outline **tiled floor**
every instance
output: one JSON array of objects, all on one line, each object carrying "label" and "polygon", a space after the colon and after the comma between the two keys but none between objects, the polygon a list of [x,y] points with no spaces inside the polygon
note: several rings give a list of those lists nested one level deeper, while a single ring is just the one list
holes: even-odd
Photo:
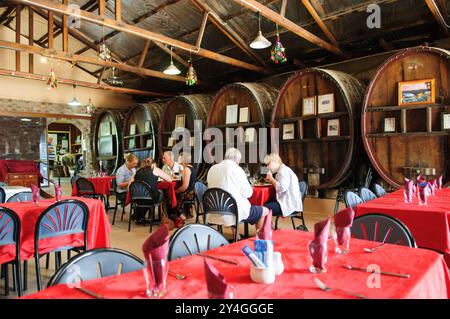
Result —
[{"label": "tiled floor", "polygon": [[[149,226],[144,226],[132,224],[131,232],[127,232],[128,224],[128,207],[122,223],[120,220],[120,209],[117,214],[115,225],[112,226],[111,238],[111,246],[128,251],[143,259],[141,248],[142,244],[149,235]],[[315,223],[326,218],[333,213],[335,201],[326,199],[307,198],[305,201],[304,214],[307,227],[311,231]],[[29,294],[36,291],[35,263],[33,259],[28,262],[28,289],[24,294]],[[54,272],[54,257],[52,253],[50,262],[50,266],[48,270],[45,269],[45,258],[41,259],[42,279],[44,287]],[[69,196],[71,192],[69,179],[66,178],[61,180],[63,196]],[[292,228],[291,220],[288,218],[281,218],[279,224],[279,228]],[[4,279],[0,280],[0,298],[4,298],[3,294],[4,288]],[[229,229],[224,229],[224,235],[228,238],[232,237]],[[112,223],[113,210],[109,210],[108,215]],[[46,188],[46,192],[53,194],[53,188]],[[254,235],[254,227],[250,227],[250,235]],[[14,298],[17,296],[12,291],[9,298]],[[195,222],[195,218],[187,221],[187,223],[191,223]],[[157,226],[153,226],[153,231],[157,230]],[[110,198],[110,203],[113,203],[114,198]],[[66,257],[63,253],[63,263]],[[243,227],[240,231],[241,235],[243,232]],[[12,277],[10,281],[12,284]],[[298,225],[298,221],[295,223]]]}]

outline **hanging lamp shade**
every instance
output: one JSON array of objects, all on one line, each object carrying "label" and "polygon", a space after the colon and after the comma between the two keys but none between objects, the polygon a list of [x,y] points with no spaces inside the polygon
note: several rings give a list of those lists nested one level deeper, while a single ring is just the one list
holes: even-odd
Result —
[{"label": "hanging lamp shade", "polygon": [[67,104],[73,107],[76,107],[81,105],[80,101],[75,97]]},{"label": "hanging lamp shade", "polygon": [[165,74],[172,75],[176,75],[181,73],[181,72],[173,63],[173,61],[171,61],[170,65],[162,72]]},{"label": "hanging lamp shade", "polygon": [[262,49],[267,48],[271,46],[271,42],[265,38],[262,34],[261,30],[259,30],[257,37],[250,43],[250,47],[254,49]]}]

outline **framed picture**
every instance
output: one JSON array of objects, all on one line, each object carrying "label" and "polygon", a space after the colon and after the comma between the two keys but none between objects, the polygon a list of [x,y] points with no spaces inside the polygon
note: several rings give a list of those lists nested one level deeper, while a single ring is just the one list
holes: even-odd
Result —
[{"label": "framed picture", "polygon": [[248,123],[250,119],[249,118],[249,108],[247,107],[243,107],[239,109],[239,123]]},{"label": "framed picture", "polygon": [[283,140],[291,140],[295,138],[295,125],[294,123],[290,123],[288,124],[283,124]]},{"label": "framed picture", "polygon": [[398,100],[399,106],[406,105],[425,104],[429,103],[430,104],[435,103],[435,79],[426,79],[422,80],[418,80],[401,82],[398,83]]},{"label": "framed picture", "polygon": [[111,135],[110,124],[110,122],[101,122],[100,125],[100,135],[102,136],[106,136]]},{"label": "framed picture", "polygon": [[150,121],[146,121],[145,124],[144,128],[144,132],[150,132]]},{"label": "framed picture", "polygon": [[168,147],[172,147],[173,145],[173,139],[174,138],[170,137],[168,139]]},{"label": "framed picture", "polygon": [[180,115],[176,115],[176,118],[175,129],[180,128],[185,128],[185,114],[178,114]]},{"label": "framed picture", "polygon": [[129,145],[128,149],[134,149],[135,147],[135,140],[136,139],[133,138],[129,139]]},{"label": "framed picture", "polygon": [[384,121],[384,127],[383,131],[386,132],[396,132],[396,119],[395,117],[391,117],[389,118],[385,118]]},{"label": "framed picture", "polygon": [[331,113],[335,111],[334,96],[333,92],[330,94],[318,95],[317,100],[317,113],[320,114]]},{"label": "framed picture", "polygon": [[256,133],[256,129],[252,127],[245,129],[245,142],[247,142],[251,143],[255,142]]},{"label": "framed picture", "polygon": [[450,130],[450,113],[446,112],[442,112],[441,114],[441,118],[442,124],[441,123],[442,130]]},{"label": "framed picture", "polygon": [[146,146],[147,148],[152,147],[152,139],[147,139],[146,144]]},{"label": "framed picture", "polygon": [[340,134],[340,120],[338,119],[329,119],[327,122],[327,136],[339,136]]},{"label": "framed picture", "polygon": [[302,116],[311,116],[316,114],[316,98],[315,96],[313,97],[307,97],[302,99]]},{"label": "framed picture", "polygon": [[130,124],[130,135],[135,135],[136,133],[136,124]]},{"label": "framed picture", "polygon": [[238,105],[236,104],[232,105],[227,105],[226,110],[226,124],[233,124],[237,123],[238,119]]}]

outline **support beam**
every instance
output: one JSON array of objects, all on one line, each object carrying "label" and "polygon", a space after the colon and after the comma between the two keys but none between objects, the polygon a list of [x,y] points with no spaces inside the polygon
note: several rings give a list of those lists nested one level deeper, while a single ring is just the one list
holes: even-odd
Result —
[{"label": "support beam", "polygon": [[287,4],[287,0],[282,0],[282,2],[280,12],[280,16],[284,18],[285,17],[285,13]]},{"label": "support beam", "polygon": [[[20,44],[21,38],[21,18],[22,6],[20,5],[19,4],[16,8],[16,25],[15,29],[16,41],[17,44]],[[20,71],[21,67],[21,53],[16,51],[15,57],[16,67],[16,71]]]},{"label": "support beam", "polygon": [[11,7],[8,7],[0,17],[0,25],[2,25],[4,21],[6,21],[14,10],[15,10],[15,7],[13,6],[9,6]]},{"label": "support beam", "polygon": [[144,47],[139,60],[138,67],[143,67],[145,61],[146,55],[147,57],[148,50],[150,46],[151,41],[149,40],[148,39],[145,43]]},{"label": "support beam", "polygon": [[201,44],[206,26],[208,19],[209,12],[207,12],[205,11],[203,15],[202,22],[199,30],[199,34],[196,43],[196,47],[199,48],[201,47]]},{"label": "support beam", "polygon": [[98,8],[99,16],[103,18],[105,15],[105,0],[98,0],[99,6],[98,4]]},{"label": "support beam", "polygon": [[[115,67],[121,70],[142,75],[170,80],[181,82],[185,82],[185,77],[174,75],[168,75],[161,72],[148,69],[135,67],[119,63],[109,61],[107,62],[99,59],[95,59],[69,53],[32,46],[5,41],[0,40],[0,48],[8,49],[41,55],[61,60],[72,62],[78,62],[109,67]],[[199,84],[203,82],[199,82]]]},{"label": "support beam", "polygon": [[100,84],[101,84],[102,80],[103,80],[104,74],[106,70],[106,66],[104,67],[103,67],[101,72],[100,73],[98,77],[97,83]]},{"label": "support beam", "polygon": [[[268,73],[264,68],[229,57],[221,55],[205,49],[198,49],[193,45],[147,30],[132,25],[106,18],[102,18],[97,15],[82,10],[75,16],[81,19],[103,26],[128,33],[144,39],[148,39],[161,42],[183,50],[190,51],[196,55],[201,56],[237,67],[266,74]],[[36,6],[42,8],[66,15],[74,15],[74,13],[69,11],[67,6],[59,4],[46,0],[18,0],[17,2],[28,5]]]},{"label": "support beam", "polygon": [[[29,45],[32,46],[34,45],[34,12],[32,7],[28,7],[29,18],[28,23],[29,27],[28,34],[29,41]],[[29,73],[33,74],[34,72],[34,54],[29,53]]]},{"label": "support beam", "polygon": [[301,27],[295,23],[283,17],[279,14],[267,7],[263,5],[255,0],[232,0],[235,2],[246,8],[255,12],[259,11],[261,15],[272,21],[282,27],[294,33],[308,41],[320,47],[341,57],[348,57],[339,48],[325,41]]},{"label": "support beam", "polygon": [[327,37],[336,47],[338,47],[338,43],[336,39],[330,31],[323,21],[310,2],[310,0],[301,0],[301,1],[313,18]]},{"label": "support beam", "polygon": [[[64,52],[68,52],[69,51],[68,48],[68,17],[67,15],[63,15],[62,18],[62,25],[63,35],[62,39],[63,43],[62,47]],[[63,0],[63,4],[67,6],[68,4],[68,0]]]},{"label": "support beam", "polygon": [[[96,89],[108,90],[121,93],[140,95],[147,96],[159,96],[164,97],[173,96],[169,94],[149,91],[145,91],[125,88],[116,87],[108,85],[103,84],[99,84],[87,82],[71,80],[71,79],[58,78],[58,84],[66,84],[71,86],[76,85],[76,86],[85,87],[89,88]],[[17,77],[42,81],[48,81],[49,76],[45,75],[39,75],[22,72],[17,72],[12,70],[8,70],[0,69],[0,75]]]},{"label": "support beam", "polygon": [[121,0],[115,0],[115,19],[120,22],[122,18],[121,17]]},{"label": "support beam", "polygon": [[444,17],[435,1],[433,0],[425,0],[426,3],[435,18],[439,24],[442,30],[447,36],[450,35],[450,27],[449,29],[446,19],[448,17]]},{"label": "support beam", "polygon": [[48,11],[48,48],[50,49],[54,49],[54,25],[53,12]]}]

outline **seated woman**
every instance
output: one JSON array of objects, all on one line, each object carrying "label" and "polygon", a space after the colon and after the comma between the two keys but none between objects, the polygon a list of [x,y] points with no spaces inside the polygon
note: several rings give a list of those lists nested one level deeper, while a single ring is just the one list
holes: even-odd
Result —
[{"label": "seated woman", "polygon": [[[163,194],[162,191],[157,189],[158,177],[165,181],[171,182],[172,178],[155,165],[156,163],[153,158],[149,157],[142,161],[141,166],[131,178],[131,182],[134,181],[139,181],[146,182],[151,187],[154,192],[152,195],[155,202],[161,202]],[[136,221],[136,224],[146,224],[147,222],[145,219],[146,211],[148,210],[140,208],[135,211],[132,218]]]},{"label": "seated woman", "polygon": [[188,153],[184,153],[179,155],[179,164],[183,166],[182,173],[182,184],[175,190],[177,198],[177,208],[170,211],[171,216],[170,217],[176,221],[174,226],[183,226],[185,218],[192,218],[192,215],[190,211],[190,207],[185,205],[185,201],[192,201],[194,198],[194,187],[196,180],[196,171],[191,164],[191,155]]},{"label": "seated woman", "polygon": [[[298,179],[296,175],[289,167],[282,163],[282,161],[279,155],[275,153],[271,153],[264,158],[264,162],[268,168],[268,172],[265,179],[272,184],[276,191],[276,201],[266,202],[264,206],[272,210],[272,216],[287,216],[295,212],[303,211],[303,205],[300,192]],[[272,174],[277,174],[275,179]]]}]

